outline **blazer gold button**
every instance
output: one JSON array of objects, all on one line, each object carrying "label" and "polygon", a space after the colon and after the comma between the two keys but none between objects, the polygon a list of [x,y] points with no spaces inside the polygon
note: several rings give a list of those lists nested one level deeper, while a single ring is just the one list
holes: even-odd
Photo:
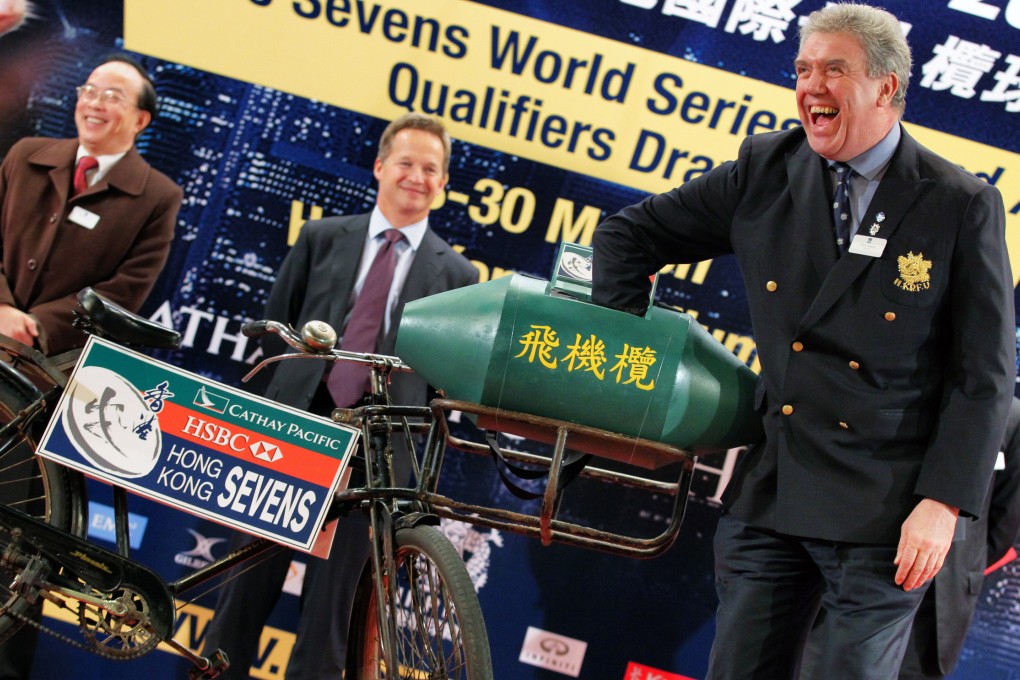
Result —
[{"label": "blazer gold button", "polygon": [[26,264],[29,270],[35,270],[37,267],[37,261],[34,259],[29,259]]},{"label": "blazer gold button", "polygon": [[58,216],[57,214],[53,214],[50,218],[50,223],[55,223],[57,220]]},{"label": "blazer gold button", "polygon": [[800,352],[803,350],[804,346],[801,342],[797,341],[792,343],[792,348],[794,352]]},{"label": "blazer gold button", "polygon": [[793,407],[791,405],[787,404],[783,406],[781,410],[784,415],[791,415],[794,411]]},{"label": "blazer gold button", "polygon": [[886,312],[884,315],[884,319],[888,321],[894,321],[896,317],[896,314],[892,312]]},{"label": "blazer gold button", "polygon": [[850,361],[849,363],[849,367],[854,370],[858,370],[860,366],[858,362],[854,361]]},{"label": "blazer gold button", "polygon": [[774,281],[768,281],[766,284],[766,289],[770,292],[774,292],[778,289],[778,284]]},{"label": "blazer gold button", "polygon": [[841,421],[840,420],[839,425],[842,429],[849,429],[849,427],[847,423],[843,421]]}]

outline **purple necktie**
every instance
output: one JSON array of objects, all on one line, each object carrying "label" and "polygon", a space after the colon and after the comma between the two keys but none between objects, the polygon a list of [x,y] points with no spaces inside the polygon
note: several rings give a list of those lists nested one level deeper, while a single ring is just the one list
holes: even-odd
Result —
[{"label": "purple necktie", "polygon": [[[352,309],[342,340],[340,348],[345,351],[367,353],[374,352],[386,316],[388,300],[397,258],[396,243],[404,238],[398,229],[388,229],[382,233],[386,240],[380,247],[365,278],[360,292]],[[358,401],[369,389],[370,369],[366,366],[344,361],[334,363],[326,383],[337,407],[349,407]]]},{"label": "purple necktie", "polygon": [[75,196],[85,191],[88,187],[86,173],[94,168],[98,167],[98,162],[96,158],[89,156],[83,156],[78,163],[73,178],[73,187]]}]

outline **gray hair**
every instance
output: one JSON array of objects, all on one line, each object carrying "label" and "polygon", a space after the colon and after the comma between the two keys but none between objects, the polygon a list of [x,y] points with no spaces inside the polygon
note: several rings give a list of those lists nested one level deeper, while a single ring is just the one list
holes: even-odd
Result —
[{"label": "gray hair", "polygon": [[892,73],[898,77],[898,86],[892,100],[893,106],[903,112],[906,104],[906,91],[910,80],[911,53],[900,24],[896,17],[884,9],[862,4],[843,3],[828,6],[811,13],[800,31],[800,47],[802,51],[805,42],[816,33],[846,34],[852,37],[860,44],[866,55],[868,77],[876,79]]}]

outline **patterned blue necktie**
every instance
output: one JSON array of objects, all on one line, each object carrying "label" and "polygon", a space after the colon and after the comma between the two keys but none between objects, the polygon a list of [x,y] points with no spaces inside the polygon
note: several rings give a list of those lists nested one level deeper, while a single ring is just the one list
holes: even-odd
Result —
[{"label": "patterned blue necktie", "polygon": [[850,205],[850,181],[853,171],[848,164],[840,162],[834,162],[831,167],[836,171],[836,184],[833,202],[833,213],[836,236],[836,243],[840,253],[844,253],[849,246],[852,221]]}]

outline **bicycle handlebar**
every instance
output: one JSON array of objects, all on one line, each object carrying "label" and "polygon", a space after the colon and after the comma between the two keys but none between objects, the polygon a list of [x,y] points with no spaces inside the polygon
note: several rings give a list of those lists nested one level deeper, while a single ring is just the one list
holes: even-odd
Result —
[{"label": "bicycle handlebar", "polygon": [[394,371],[409,372],[414,370],[397,356],[354,352],[334,349],[337,339],[336,331],[327,323],[315,320],[307,322],[299,333],[287,325],[271,320],[257,320],[243,323],[241,330],[243,335],[250,338],[256,338],[269,333],[277,334],[290,346],[298,350],[298,354],[285,354],[267,358],[262,361],[241,380],[246,382],[267,364],[286,359],[321,359],[349,361],[367,365],[374,370],[384,373]]},{"label": "bicycle handlebar", "polygon": [[268,322],[265,320],[257,320],[243,323],[241,329],[242,334],[246,337],[253,338],[261,337],[260,336],[266,333],[266,326]]}]

